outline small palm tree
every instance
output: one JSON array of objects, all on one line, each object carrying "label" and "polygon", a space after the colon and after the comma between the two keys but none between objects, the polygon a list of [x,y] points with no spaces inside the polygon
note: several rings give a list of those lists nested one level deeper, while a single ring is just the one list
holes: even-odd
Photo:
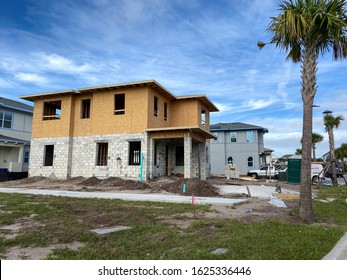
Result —
[{"label": "small palm tree", "polygon": [[336,160],[335,155],[334,138],[334,134],[333,132],[334,128],[339,128],[340,124],[342,120],[343,122],[344,118],[341,114],[335,117],[331,114],[325,114],[324,119],[324,123],[326,132],[328,133],[329,139],[330,160],[331,164],[331,177],[333,185],[333,186],[337,187],[338,186],[336,170]]},{"label": "small palm tree", "polygon": [[301,148],[297,148],[295,154],[296,155],[302,155],[302,149]]},{"label": "small palm tree", "polygon": [[324,137],[323,135],[316,133],[312,133],[312,156],[313,160],[316,160],[316,144],[322,141],[323,141]]},{"label": "small palm tree", "polygon": [[[302,159],[301,170],[300,203],[300,216],[304,221],[313,222],[312,192],[311,187],[311,161],[312,139],[312,109],[315,95],[317,91],[317,73],[318,55],[332,51],[334,60],[347,58],[347,23],[346,6],[347,0],[296,0],[282,1],[279,2],[280,14],[276,17],[272,17],[269,25],[267,31],[272,37],[270,43],[288,52],[287,60],[291,60],[295,63],[301,63],[301,73],[302,85],[301,92],[303,103]],[[265,47],[266,43],[258,42],[259,48]]]}]

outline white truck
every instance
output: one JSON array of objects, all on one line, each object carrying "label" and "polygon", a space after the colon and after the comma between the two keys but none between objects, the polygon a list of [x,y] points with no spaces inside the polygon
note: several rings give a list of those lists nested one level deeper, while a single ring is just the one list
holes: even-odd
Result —
[{"label": "white truck", "polygon": [[262,166],[258,169],[250,170],[248,171],[247,175],[252,177],[253,178],[277,178],[279,173],[278,172],[273,165],[272,167],[269,166]]},{"label": "white truck", "polygon": [[[269,178],[269,177],[277,179],[279,174],[278,170],[275,170],[275,167],[265,166],[261,166],[260,169],[254,170],[249,170],[247,174],[247,175],[252,177],[255,178]],[[320,163],[311,163],[311,179],[313,183],[317,183],[319,177],[320,179],[324,178],[324,172],[323,165]],[[281,170],[281,171],[285,171],[288,169],[283,169],[285,170]]]}]

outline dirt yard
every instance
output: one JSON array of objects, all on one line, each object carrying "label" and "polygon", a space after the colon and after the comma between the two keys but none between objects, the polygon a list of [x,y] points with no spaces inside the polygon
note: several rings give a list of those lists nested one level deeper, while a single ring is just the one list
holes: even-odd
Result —
[{"label": "dirt yard", "polygon": [[[221,197],[218,186],[226,185],[235,186],[259,185],[260,188],[274,187],[276,183],[267,183],[263,180],[253,180],[246,178],[243,180],[230,180],[222,178],[215,178],[207,180],[191,179],[184,179],[180,177],[171,176],[173,177],[164,177],[143,183],[112,177],[103,180],[95,177],[87,178],[79,177],[63,180],[40,177],[33,177],[15,181],[1,182],[0,187],[6,187],[29,188],[80,191],[116,192],[141,193],[177,194],[190,196],[194,193],[195,196],[214,197]],[[209,218],[224,219],[242,221],[248,223],[262,221],[268,219],[274,219],[296,223],[302,223],[298,216],[293,214],[292,210],[298,207],[298,196],[282,196],[287,208],[279,208],[269,203],[269,199],[250,197],[245,193],[231,194],[223,197],[243,198],[247,198],[247,202],[239,205],[212,205],[213,211],[199,214],[203,218]],[[76,249],[84,245],[82,244],[56,244],[52,247],[38,248],[21,248],[13,247],[7,254],[6,259],[39,259],[43,258],[47,255],[55,248],[66,247],[72,249]],[[169,216],[156,217],[161,221],[183,229],[188,228],[195,218],[195,214],[191,213],[186,213],[187,219],[179,219]],[[282,189],[286,189],[294,191],[299,191],[299,186],[286,184],[281,182],[280,185]],[[20,222],[12,226],[11,230],[15,236],[16,231],[16,227],[21,228],[26,226],[32,220],[27,220],[24,224]],[[182,193],[183,184],[186,184],[187,191]]]},{"label": "dirt yard", "polygon": [[[275,183],[267,183],[263,180],[257,180],[245,178],[245,180],[230,180],[222,178],[214,178],[206,180],[192,179],[186,179],[174,176],[157,178],[143,183],[137,182],[116,177],[111,177],[106,179],[77,177],[65,180],[42,177],[32,177],[14,181],[1,182],[0,187],[6,186],[11,187],[26,188],[49,189],[55,189],[75,191],[121,192],[134,193],[140,193],[177,194],[189,196],[214,197],[243,198],[247,198],[248,202],[240,205],[232,206],[232,210],[229,206],[213,206],[218,212],[211,214],[217,218],[234,219],[247,222],[258,221],[270,218],[294,222],[300,222],[299,219],[291,214],[291,210],[298,207],[298,196],[281,196],[287,207],[288,208],[279,208],[270,204],[268,199],[264,199],[249,197],[247,193],[238,193],[225,195],[221,195],[218,188],[219,185],[258,185],[263,188],[269,186],[275,187]],[[280,182],[281,188],[299,192],[299,186]],[[183,194],[182,190],[183,184],[186,184],[187,191]]]}]

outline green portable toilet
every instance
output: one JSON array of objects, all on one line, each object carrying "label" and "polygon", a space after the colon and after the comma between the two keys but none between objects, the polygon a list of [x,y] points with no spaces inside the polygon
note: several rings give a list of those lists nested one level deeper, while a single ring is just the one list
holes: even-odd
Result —
[{"label": "green portable toilet", "polygon": [[295,156],[292,157],[288,158],[288,183],[299,184],[300,184],[301,180],[301,157]]}]

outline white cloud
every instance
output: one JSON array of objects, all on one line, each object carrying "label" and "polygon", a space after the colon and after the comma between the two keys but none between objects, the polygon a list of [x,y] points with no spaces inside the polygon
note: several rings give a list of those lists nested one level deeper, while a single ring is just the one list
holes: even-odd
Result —
[{"label": "white cloud", "polygon": [[86,63],[82,63],[78,64],[70,59],[59,55],[54,53],[50,54],[42,53],[35,53],[34,55],[38,60],[41,70],[46,69],[51,71],[55,71],[63,73],[78,74],[80,74],[93,71],[93,67],[90,65]]},{"label": "white cloud", "polygon": [[255,99],[251,99],[247,101],[244,102],[243,106],[249,109],[250,110],[255,110],[262,109],[264,108],[272,105],[278,101],[277,99],[271,97],[267,100],[263,100],[261,99],[257,100]]},{"label": "white cloud", "polygon": [[228,104],[225,104],[217,102],[214,102],[215,106],[216,105],[220,112],[221,113],[227,112],[232,110],[233,108],[234,107]]},{"label": "white cloud", "polygon": [[14,75],[18,80],[26,82],[30,82],[44,84],[48,82],[48,79],[37,74],[33,73],[18,73]]}]

